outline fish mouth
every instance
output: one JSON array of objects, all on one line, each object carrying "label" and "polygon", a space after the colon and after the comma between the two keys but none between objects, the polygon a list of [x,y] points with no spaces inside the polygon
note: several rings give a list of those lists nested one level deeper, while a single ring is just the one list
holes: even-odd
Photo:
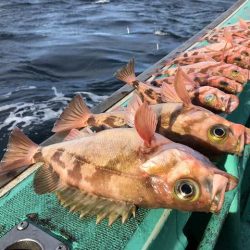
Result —
[{"label": "fish mouth", "polygon": [[243,85],[239,84],[238,83],[235,87],[236,91],[236,93],[239,93],[243,91]]},{"label": "fish mouth", "polygon": [[235,152],[237,155],[241,156],[244,149],[245,141],[245,137],[244,132],[243,134],[239,136],[237,142]]},{"label": "fish mouth", "polygon": [[214,213],[218,213],[221,209],[224,201],[224,196],[223,199],[221,193],[220,193],[216,195],[213,199],[211,203],[210,210],[210,212]]},{"label": "fish mouth", "polygon": [[225,112],[230,113],[232,112],[238,107],[239,103],[239,99],[238,97],[234,95],[230,95],[230,97],[227,102],[224,106],[225,108]]},{"label": "fish mouth", "polygon": [[228,178],[220,174],[214,174],[213,183],[213,189],[212,193],[211,198],[210,212],[215,213],[221,212],[220,211],[224,202],[225,193],[229,179],[228,181]]}]

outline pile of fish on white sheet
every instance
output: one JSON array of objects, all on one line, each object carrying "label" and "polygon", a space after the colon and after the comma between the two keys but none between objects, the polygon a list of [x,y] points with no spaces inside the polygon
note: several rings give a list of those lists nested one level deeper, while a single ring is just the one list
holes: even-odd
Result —
[{"label": "pile of fish on white sheet", "polygon": [[[226,192],[235,188],[238,181],[235,177],[217,168],[204,154],[208,156],[226,153],[241,155],[245,144],[250,144],[250,129],[242,125],[231,122],[207,109],[229,113],[236,109],[239,103],[238,97],[234,94],[242,91],[249,78],[249,22],[242,21],[232,27],[215,30],[210,36],[205,37],[208,41],[217,42],[202,48],[189,51],[169,62],[165,62],[146,82],[140,82],[136,77],[134,71],[134,59],[116,73],[117,78],[135,87],[136,92],[126,108],[119,108],[114,111],[98,114],[91,114],[80,95],[75,96],[63,112],[53,128],[53,132],[70,131],[63,142],[41,147],[34,143],[17,128],[12,131],[7,150],[0,164],[0,176],[26,165],[42,162],[43,164],[34,177],[34,189],[39,194],[55,192],[62,205],[69,208],[71,212],[79,212],[81,218],[86,215],[97,215],[97,223],[108,217],[110,226],[120,216],[123,224],[131,215],[135,215],[137,207],[154,208],[169,208],[190,211],[210,212],[217,213],[221,210]],[[174,64],[179,67],[168,67]]]}]

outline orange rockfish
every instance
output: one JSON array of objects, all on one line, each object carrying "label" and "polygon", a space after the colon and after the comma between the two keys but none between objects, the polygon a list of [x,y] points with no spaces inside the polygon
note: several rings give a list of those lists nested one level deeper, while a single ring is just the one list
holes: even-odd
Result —
[{"label": "orange rockfish", "polygon": [[239,22],[234,25],[231,25],[226,27],[218,28],[214,29],[212,33],[210,33],[207,35],[205,37],[206,40],[213,43],[222,41],[223,39],[224,41],[224,36],[225,30],[227,30],[231,33],[232,33],[233,38],[246,38],[244,39],[250,38],[250,22],[242,19],[240,19]]},{"label": "orange rockfish", "polygon": [[17,128],[11,134],[7,150],[0,165],[0,175],[23,166],[43,161],[43,166],[37,171],[34,180],[34,189],[39,194],[56,192],[61,204],[71,209],[70,211],[79,212],[81,218],[87,214],[97,215],[97,223],[108,216],[110,226],[118,217],[122,217],[122,222],[126,221],[130,215],[135,213],[136,207],[155,208],[169,208],[190,211],[219,212],[223,206],[225,192],[234,189],[237,184],[237,179],[233,176],[216,168],[206,157],[186,146],[175,143],[156,133],[157,117],[145,102],[137,111],[134,118],[135,128],[121,128],[105,130],[86,137],[76,138],[72,140],[42,147],[34,143]]},{"label": "orange rockfish", "polygon": [[[225,112],[230,113],[236,109],[239,103],[238,97],[234,95],[224,93],[224,92],[216,88],[208,86],[202,86],[197,88],[195,83],[187,85],[188,89],[188,93],[194,103],[195,103],[206,108],[209,108],[221,112],[221,111]],[[134,61],[132,58],[126,66],[117,71],[116,76],[118,79],[134,87],[138,92],[143,101],[145,101],[151,104],[155,104],[164,102],[164,98],[163,96],[162,89],[157,87],[151,86],[137,80],[135,75],[134,68]],[[174,70],[173,74],[177,73],[175,68]],[[183,77],[183,81],[186,83],[185,77]],[[182,74],[184,75],[184,71]]]},{"label": "orange rockfish", "polygon": [[[231,93],[233,94],[241,92],[243,89],[243,85],[235,81],[222,76],[211,76],[207,74],[201,73],[191,73],[187,75],[194,83],[194,85],[193,83],[194,88],[198,88],[202,86],[209,86],[217,88],[227,92],[227,93]],[[174,80],[175,80],[175,76],[171,76],[167,77],[162,77],[158,79],[150,79],[146,82],[154,86],[161,87],[162,83],[167,82],[165,83],[173,84]],[[189,84],[191,83],[186,83]]]},{"label": "orange rockfish", "polygon": [[[247,69],[243,69],[240,67],[236,65],[231,64],[227,64],[223,62],[207,61],[205,62],[201,62],[190,65],[183,66],[182,69],[185,73],[189,74],[194,73],[203,73],[207,74],[211,76],[223,76],[225,77],[243,84],[247,83],[247,82],[249,78],[249,72]],[[167,74],[171,76],[176,74],[177,68],[173,68],[171,69],[163,70],[163,74]]]},{"label": "orange rockfish", "polygon": [[[245,144],[250,144],[250,130],[242,125],[233,123],[201,107],[191,104],[190,98],[184,88],[180,72],[178,72],[175,85],[175,90],[168,88],[169,85],[164,86],[163,91],[167,102],[150,106],[156,112],[158,120],[157,132],[176,142],[180,142],[193,148],[207,155],[225,152],[241,155]],[[98,114],[92,114],[83,101],[80,95],[76,95],[63,112],[55,124],[52,132],[68,131],[74,128],[82,128],[88,126],[92,126],[95,128],[114,128],[130,126],[134,124],[133,120],[135,112],[142,104],[139,97],[132,99],[127,108],[122,111],[114,111]],[[213,102],[213,96],[211,96],[211,102]]]},{"label": "orange rockfish", "polygon": [[[218,43],[210,44],[206,46],[200,48],[196,48],[178,55],[175,59],[171,60],[163,61],[162,64],[164,66],[170,66],[174,64],[181,66],[186,65],[194,64],[205,61],[212,61],[214,60],[218,62],[224,62],[228,64],[234,64],[244,69],[250,69],[249,61],[250,59],[250,43],[249,39],[233,39],[232,33],[228,32],[224,35],[223,40]],[[216,74],[216,68],[215,71]]]}]

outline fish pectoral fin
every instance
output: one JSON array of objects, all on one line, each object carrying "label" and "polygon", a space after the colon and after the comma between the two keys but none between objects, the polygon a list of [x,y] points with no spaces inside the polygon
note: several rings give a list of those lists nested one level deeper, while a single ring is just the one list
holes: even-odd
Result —
[{"label": "fish pectoral fin", "polygon": [[44,165],[45,166],[40,167],[36,173],[35,175],[33,184],[35,192],[38,194],[43,194],[53,192],[57,190],[60,186],[60,180],[59,175],[55,172],[53,171],[52,167]]},{"label": "fish pectoral fin", "polygon": [[178,102],[183,103],[184,106],[190,106],[192,105],[190,96],[189,95],[187,89],[186,91],[186,87],[185,80],[193,86],[197,86],[197,83],[192,80],[181,68],[182,67],[178,67],[175,77],[174,86],[171,85],[167,83],[162,84],[161,90],[162,100],[165,102]]},{"label": "fish pectoral fin", "polygon": [[185,106],[189,106],[192,105],[190,97],[186,89],[185,83],[185,80],[189,80],[187,81],[191,83],[191,84],[196,85],[196,84],[181,68],[180,66],[177,70],[175,79],[175,83],[174,84],[175,90],[178,96],[182,101]]},{"label": "fish pectoral fin", "polygon": [[142,101],[140,97],[135,93],[132,98],[127,107],[126,112],[125,118],[126,122],[130,127],[134,127],[134,122],[135,114],[138,109],[142,104]]},{"label": "fish pectoral fin", "polygon": [[112,225],[120,216],[123,224],[131,215],[135,215],[136,207],[134,204],[121,201],[116,201],[112,200],[92,194],[86,192],[72,187],[64,187],[55,192],[62,206],[69,209],[70,212],[79,213],[81,218],[87,215],[97,215],[96,224],[100,223],[105,217],[109,219],[108,226]]}]

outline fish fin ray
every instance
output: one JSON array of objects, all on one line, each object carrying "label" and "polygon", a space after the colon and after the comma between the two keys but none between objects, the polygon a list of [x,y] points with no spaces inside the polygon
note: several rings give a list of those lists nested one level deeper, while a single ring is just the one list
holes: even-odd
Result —
[{"label": "fish fin ray", "polygon": [[35,174],[34,180],[33,184],[35,192],[38,194],[43,194],[52,192],[56,191],[59,187],[60,186],[60,182],[59,175],[54,171],[53,171],[52,167],[48,166],[43,166],[39,168]]},{"label": "fish fin ray", "polygon": [[71,212],[75,212],[80,214],[80,218],[89,215],[91,216],[96,215],[97,217],[96,224],[100,223],[103,219],[108,218],[109,220],[109,225],[113,224],[120,216],[122,220],[124,220],[131,216],[136,207],[134,204],[121,201],[116,201],[102,197],[100,197],[72,187],[65,187],[55,192],[59,200],[64,207],[68,208]]},{"label": "fish fin ray", "polygon": [[91,129],[87,130],[81,131],[77,129],[71,129],[67,136],[64,139],[64,141],[67,141],[81,138],[86,137],[94,133],[90,130]]},{"label": "fish fin ray", "polygon": [[9,139],[8,146],[7,144],[7,149],[0,164],[0,175],[3,175],[11,171],[33,163],[33,157],[37,151],[39,147],[39,146],[29,139],[19,128],[15,127],[11,133]]},{"label": "fish fin ray", "polygon": [[140,97],[136,94],[134,94],[132,98],[127,107],[126,112],[125,118],[126,122],[130,127],[134,127],[134,122],[135,114],[138,109],[142,104],[142,101]]},{"label": "fish fin ray", "polygon": [[147,103],[143,103],[138,109],[135,115],[134,123],[137,131],[141,138],[143,139],[146,146],[150,146],[151,142],[153,139],[157,124],[157,117],[155,112],[149,107]]},{"label": "fish fin ray", "polygon": [[183,70],[179,67],[177,70],[176,75],[175,82],[174,84],[175,90],[180,99],[183,101],[184,106],[188,106],[192,105],[190,97],[187,91],[184,83],[184,79],[186,79],[190,82],[193,82]]},{"label": "fish fin ray", "polygon": [[185,105],[183,106],[188,106],[192,105],[190,97],[187,91],[184,83],[184,79],[188,80],[193,86],[197,85],[183,70],[179,67],[177,70],[175,77],[174,86],[174,87],[166,83],[165,82],[162,86],[162,97],[165,102],[181,102]]},{"label": "fish fin ray", "polygon": [[163,101],[166,102],[182,102],[182,101],[179,97],[174,89],[175,88],[171,85],[165,82],[163,82],[161,88],[161,96]]},{"label": "fish fin ray", "polygon": [[239,24],[242,29],[244,29],[248,30],[248,25],[246,21],[244,19],[240,18],[239,20]]},{"label": "fish fin ray", "polygon": [[228,28],[227,26],[224,30],[224,34],[223,35],[226,42],[227,43],[232,45],[233,47],[233,38],[232,34]]},{"label": "fish fin ray", "polygon": [[128,64],[123,67],[116,72],[115,75],[116,78],[126,83],[131,84],[136,80],[135,72],[134,67],[135,69],[135,62],[133,57],[128,63]]},{"label": "fish fin ray", "polygon": [[77,94],[71,101],[62,113],[59,118],[54,125],[52,132],[59,132],[73,129],[74,128],[81,128],[86,126],[88,118],[92,115],[89,109],[82,99],[81,95]]}]

